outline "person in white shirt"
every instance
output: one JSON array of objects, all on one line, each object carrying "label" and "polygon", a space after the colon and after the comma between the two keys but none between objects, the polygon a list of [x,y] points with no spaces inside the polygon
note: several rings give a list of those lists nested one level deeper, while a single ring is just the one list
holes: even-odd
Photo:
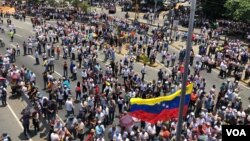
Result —
[{"label": "person in white shirt", "polygon": [[81,74],[82,78],[83,81],[87,79],[87,73],[85,69],[83,69]]},{"label": "person in white shirt", "polygon": [[63,92],[59,87],[59,90],[57,92],[58,101],[59,105],[59,108],[62,109],[63,102],[64,96]]},{"label": "person in white shirt", "polygon": [[146,129],[149,136],[149,140],[150,140],[154,141],[154,137],[156,133],[156,128],[154,124],[150,124],[146,127],[148,128]]},{"label": "person in white shirt", "polygon": [[3,63],[6,70],[8,70],[10,66],[10,60],[8,56],[5,56],[3,60]]},{"label": "person in white shirt", "polygon": [[35,85],[36,83],[36,74],[32,72],[31,73],[30,82],[34,83]]},{"label": "person in white shirt", "polygon": [[85,134],[84,130],[85,126],[81,119],[78,119],[78,124],[77,128],[78,138],[81,140],[79,141],[83,141],[84,137],[84,132]]},{"label": "person in white shirt", "polygon": [[54,129],[50,136],[51,141],[60,141],[60,138],[57,132],[58,132],[58,129]]},{"label": "person in white shirt", "polygon": [[76,64],[73,68],[73,80],[72,81],[78,80],[77,79],[77,67]]},{"label": "person in white shirt", "polygon": [[97,112],[96,114],[96,118],[100,121],[102,122],[100,123],[103,123],[105,115],[104,114],[101,108],[102,107],[100,107]]},{"label": "person in white shirt", "polygon": [[113,139],[113,141],[123,141],[122,138],[122,136],[120,132],[118,131],[117,130],[114,134]]},{"label": "person in white shirt", "polygon": [[16,45],[16,50],[17,52],[16,51],[17,56],[20,56],[20,47],[18,43]]},{"label": "person in white shirt", "polygon": [[[100,137],[95,140],[97,141],[105,141],[104,137]],[[119,141],[120,141],[120,140],[119,139]]]},{"label": "person in white shirt", "polygon": [[51,45],[49,44],[48,43],[46,47],[48,56],[49,58],[51,55]]},{"label": "person in white shirt", "polygon": [[141,141],[148,141],[149,140],[149,136],[147,132],[143,129],[142,132],[139,133],[139,137]]},{"label": "person in white shirt", "polygon": [[220,74],[219,72],[220,77],[225,78],[226,76],[227,66],[225,62],[221,62],[220,67]]},{"label": "person in white shirt", "polygon": [[74,107],[73,102],[71,98],[68,98],[65,104],[67,113],[67,117],[68,116],[72,114],[74,114]]}]

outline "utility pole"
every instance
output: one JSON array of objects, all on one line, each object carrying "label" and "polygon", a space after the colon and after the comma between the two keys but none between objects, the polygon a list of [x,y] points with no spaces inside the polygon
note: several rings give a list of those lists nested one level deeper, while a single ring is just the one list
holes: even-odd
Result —
[{"label": "utility pole", "polygon": [[138,1],[136,0],[135,3],[135,12],[134,21],[138,20],[137,19],[138,7],[138,3],[137,5]]},{"label": "utility pole", "polygon": [[183,119],[183,113],[185,100],[186,90],[186,86],[188,74],[189,63],[190,57],[190,53],[192,46],[192,39],[193,29],[194,19],[196,4],[196,0],[192,0],[190,12],[189,24],[188,35],[186,47],[185,60],[184,69],[184,73],[182,81],[182,87],[181,91],[180,102],[178,114],[178,121],[177,128],[176,141],[180,141],[182,129]]},{"label": "utility pole", "polygon": [[174,8],[170,10],[170,25],[171,23],[170,27],[171,25],[170,30],[170,41],[172,44],[172,35],[173,25],[175,14],[174,12],[176,11],[174,11],[175,7]]},{"label": "utility pole", "polygon": [[154,23],[156,19],[156,14],[157,2],[159,1],[155,0],[154,0],[155,4],[154,11]]}]

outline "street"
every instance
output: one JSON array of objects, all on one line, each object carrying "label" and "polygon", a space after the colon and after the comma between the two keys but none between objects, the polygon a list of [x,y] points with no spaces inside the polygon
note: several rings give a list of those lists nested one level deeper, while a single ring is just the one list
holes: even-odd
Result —
[{"label": "street", "polygon": [[[9,98],[7,107],[1,107],[0,110],[1,113],[5,113],[0,118],[0,133],[6,132],[10,134],[14,141],[17,140],[23,140],[23,135],[21,134],[22,130],[22,126],[18,120],[21,116],[20,114],[22,110],[26,106],[26,102],[21,99]],[[16,33],[14,37],[14,42],[10,42],[10,39],[8,35],[8,30],[6,26],[6,18],[4,21],[5,29],[5,33],[0,33],[0,39],[1,37],[7,46],[4,48],[0,48],[1,55],[7,47],[14,47],[17,43],[22,46],[23,42],[27,41],[28,37],[34,35],[32,28],[32,24],[30,23],[30,19],[27,19],[26,22],[21,22],[12,18],[12,22],[16,25]],[[16,59],[17,59],[15,64],[20,68],[23,64],[24,65],[35,73],[37,79],[36,81],[40,91],[44,96],[49,96],[46,92],[42,90],[43,86],[43,80],[42,73],[45,68],[41,65],[35,65],[35,60],[34,55],[22,56],[22,47],[21,48],[21,56],[17,56]],[[218,70],[213,70],[210,74],[203,71],[201,72],[201,76],[205,78],[207,83],[207,93],[212,87],[212,85],[216,85],[217,91],[221,84],[226,81],[222,79],[218,78]],[[167,68],[163,65],[160,65],[158,68],[147,67],[147,73],[144,80],[148,81],[157,80],[157,73],[159,70],[159,68],[166,70],[170,73],[172,68]],[[240,82],[241,87],[240,92],[240,96],[243,103],[243,107],[246,108],[249,104],[249,97],[250,89],[244,84]],[[63,73],[63,65],[64,61],[61,57],[60,60],[55,61],[55,71],[53,75],[56,78],[61,78]],[[102,62],[104,58],[104,54],[100,51],[98,54],[98,62],[100,62],[101,67],[104,68],[107,62]],[[144,64],[136,62],[134,65],[134,69],[139,76],[141,76],[140,72],[143,65]],[[58,111],[58,116],[63,122],[66,118],[66,112],[65,108]],[[38,135],[31,135],[31,139],[35,141],[43,140],[45,136],[44,134]],[[169,52],[178,54],[179,50],[173,47],[169,47]],[[116,54],[116,62],[122,59],[124,55]],[[80,108],[80,103],[75,104],[75,110],[77,114]],[[76,86],[77,81],[75,81],[70,83],[73,90]],[[120,17],[124,17],[124,13],[118,12],[116,16]],[[78,70],[77,79],[81,78],[80,70]],[[158,53],[157,60],[161,60],[161,56]],[[41,133],[45,133],[48,131],[44,128]],[[71,60],[66,60],[69,65]],[[40,64],[42,60],[40,55]],[[120,76],[119,78],[120,82],[122,80]],[[191,72],[193,72],[193,68],[191,68]],[[51,24],[56,23],[52,21]],[[61,54],[62,57],[62,51]]]}]

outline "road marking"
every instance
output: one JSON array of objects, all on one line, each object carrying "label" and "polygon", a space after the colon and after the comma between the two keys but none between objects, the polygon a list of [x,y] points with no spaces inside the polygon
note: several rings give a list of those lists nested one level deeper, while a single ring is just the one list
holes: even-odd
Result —
[{"label": "road marking", "polygon": [[[21,128],[24,129],[22,124],[17,116],[13,110],[10,106],[8,102],[7,101],[7,106],[10,111],[18,123]],[[29,139],[29,141],[32,141],[32,139]]]},{"label": "road marking", "polygon": [[15,35],[19,37],[24,37],[22,35],[16,34]]},{"label": "road marking", "polygon": [[56,71],[54,71],[58,76],[62,77],[62,75]]},{"label": "road marking", "polygon": [[[61,117],[57,114],[56,115],[57,117],[63,124],[64,122]],[[56,71],[54,72],[61,77],[62,77],[62,75]],[[34,57],[30,55],[27,56],[35,60],[35,57]]]},{"label": "road marking", "polygon": [[[62,77],[62,75],[56,71],[54,71],[55,73],[56,74],[61,77]],[[35,57],[34,57],[30,55],[27,56],[35,60]]]}]

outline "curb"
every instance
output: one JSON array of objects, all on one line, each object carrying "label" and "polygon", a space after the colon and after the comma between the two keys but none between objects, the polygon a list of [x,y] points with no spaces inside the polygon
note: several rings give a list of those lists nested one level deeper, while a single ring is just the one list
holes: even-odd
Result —
[{"label": "curb", "polygon": [[[249,85],[250,81],[250,80],[243,80],[241,79],[240,81],[245,84],[246,84],[247,87],[250,87]],[[175,45],[171,44],[169,45],[177,49],[178,50],[180,50],[180,48]],[[216,68],[213,68],[219,71],[220,70],[217,66]]]}]

